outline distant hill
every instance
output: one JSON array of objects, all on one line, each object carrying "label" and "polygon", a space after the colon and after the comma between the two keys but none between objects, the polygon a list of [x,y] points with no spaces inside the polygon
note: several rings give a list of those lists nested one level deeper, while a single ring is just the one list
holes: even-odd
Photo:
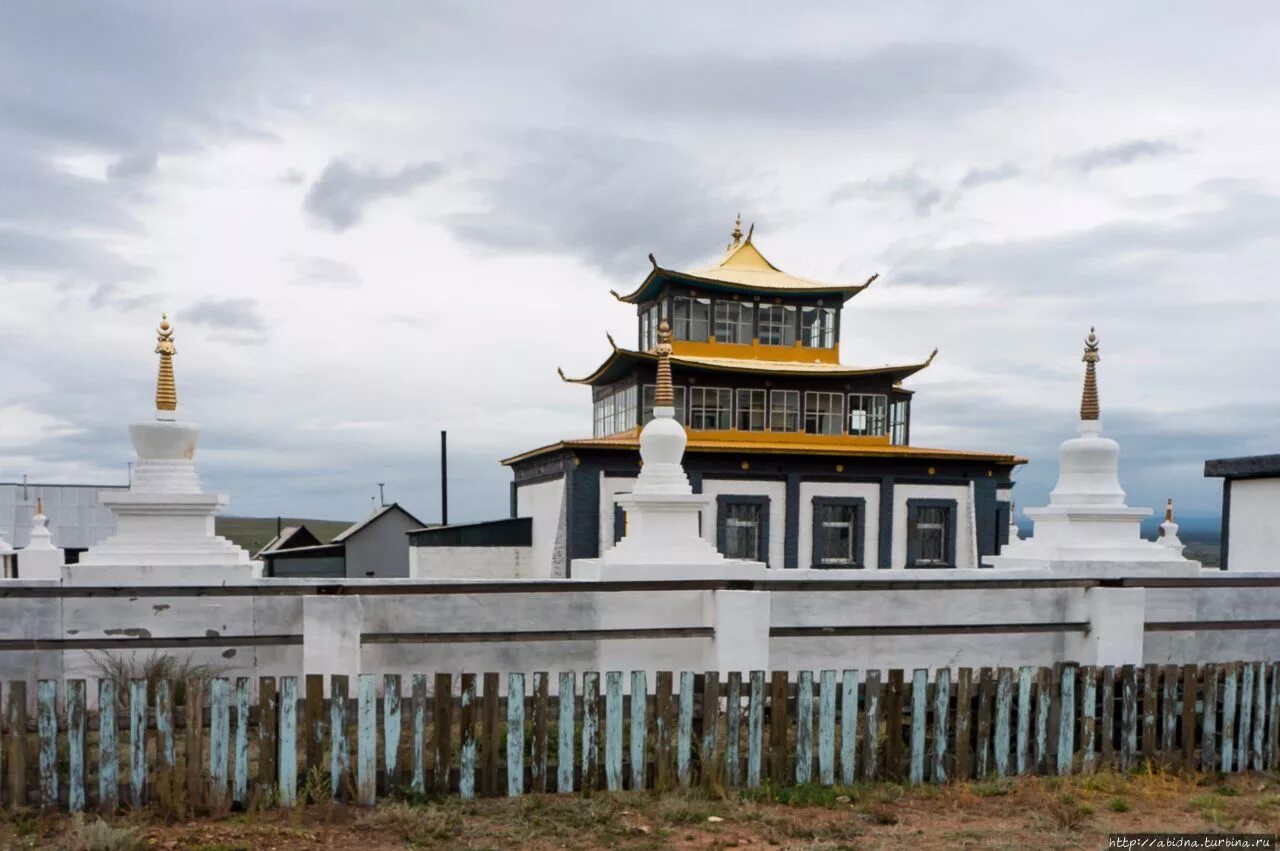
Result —
[{"label": "distant hill", "polygon": [[[220,517],[215,518],[216,534],[226,537],[234,543],[254,554],[276,536],[277,518]],[[316,520],[292,518],[281,518],[278,524],[283,527],[305,525],[323,542],[327,542],[351,525],[353,521]]]}]

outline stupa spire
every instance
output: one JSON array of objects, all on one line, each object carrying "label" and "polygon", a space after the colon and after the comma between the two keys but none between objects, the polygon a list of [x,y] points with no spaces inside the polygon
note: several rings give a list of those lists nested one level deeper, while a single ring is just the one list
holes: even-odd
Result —
[{"label": "stupa spire", "polygon": [[656,352],[658,359],[654,407],[674,408],[674,394],[670,361],[672,350],[670,325],[664,320],[659,324]]},{"label": "stupa spire", "polygon": [[741,229],[741,214],[739,213],[736,218],[734,228],[731,234],[731,243],[727,246],[727,250],[731,251],[740,245],[744,234]]},{"label": "stupa spire", "polygon": [[1085,340],[1085,348],[1082,360],[1086,365],[1079,418],[1083,421],[1096,421],[1100,419],[1100,409],[1096,379],[1096,372],[1095,365],[1100,359],[1098,341],[1094,328],[1092,326],[1089,334]]},{"label": "stupa spire", "polygon": [[162,314],[162,320],[157,330],[157,345],[155,351],[160,357],[155,402],[158,419],[172,419],[172,416],[164,416],[165,412],[171,415],[177,410],[177,398],[172,359],[176,351],[173,341],[173,329],[167,319],[167,315]]}]

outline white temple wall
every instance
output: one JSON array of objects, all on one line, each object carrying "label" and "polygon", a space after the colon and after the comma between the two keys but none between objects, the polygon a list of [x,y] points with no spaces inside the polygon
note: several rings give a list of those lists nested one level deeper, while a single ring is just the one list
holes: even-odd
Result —
[{"label": "white temple wall", "polygon": [[864,524],[864,564],[867,569],[879,568],[879,506],[880,488],[877,483],[801,482],[799,492],[798,563],[802,568],[811,566],[813,539],[813,498],[818,497],[849,497],[865,499]]},{"label": "white temple wall", "polygon": [[561,526],[564,516],[565,478],[561,477],[553,480],[519,486],[516,491],[516,517],[532,517],[532,551],[534,566],[533,575],[537,577],[548,577],[556,575],[554,562],[557,540],[564,540]]},{"label": "white temple wall", "polygon": [[723,479],[703,478],[702,492],[709,500],[702,517],[702,537],[714,547],[717,543],[717,523],[718,513],[716,499],[717,495],[748,496],[767,496],[769,500],[768,564],[772,568],[782,568],[785,559],[786,501],[786,484],[780,481],[741,479]]},{"label": "white temple wall", "polygon": [[1280,556],[1277,552],[1276,542],[1280,540],[1280,478],[1261,478],[1257,479],[1235,479],[1230,482],[1230,518],[1226,546],[1228,565],[1233,574],[1238,570],[1280,570]]},{"label": "white temple wall", "polygon": [[978,568],[976,557],[976,531],[973,525],[973,510],[971,489],[964,485],[940,485],[896,484],[893,490],[894,498],[892,552],[891,569],[905,569],[907,560],[908,517],[907,506],[909,499],[944,499],[956,501],[956,569]]}]

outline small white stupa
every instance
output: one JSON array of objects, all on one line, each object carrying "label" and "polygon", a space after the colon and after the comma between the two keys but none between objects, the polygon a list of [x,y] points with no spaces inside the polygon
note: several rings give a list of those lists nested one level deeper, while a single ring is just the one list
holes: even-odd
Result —
[{"label": "small white stupa", "polygon": [[199,435],[199,426],[177,420],[177,398],[172,359],[175,353],[173,329],[165,316],[159,326],[156,352],[160,357],[156,396],[155,421],[132,424],[128,429],[138,459],[128,491],[105,491],[100,498],[116,517],[117,533],[84,553],[73,571],[79,578],[104,577],[99,568],[187,568],[192,569],[160,577],[146,570],[137,578],[164,581],[217,581],[231,577],[250,577],[251,569],[248,552],[215,533],[215,515],[229,503],[226,496],[202,492],[194,461]]},{"label": "small white stupa", "polygon": [[1060,473],[1048,506],[1023,510],[1035,523],[1032,535],[1023,540],[1011,539],[1000,555],[986,558],[984,562],[998,568],[1050,568],[1071,572],[1139,573],[1155,569],[1164,574],[1184,566],[1189,572],[1198,570],[1199,563],[1182,558],[1181,549],[1142,539],[1140,523],[1153,512],[1149,508],[1128,507],[1118,477],[1119,444],[1101,435],[1100,410],[1096,379],[1096,365],[1099,361],[1098,338],[1091,327],[1084,353],[1085,373],[1077,437],[1064,441],[1059,449]]},{"label": "small white stupa", "polygon": [[658,329],[657,370],[653,416],[640,433],[641,470],[632,493],[619,495],[615,502],[625,510],[626,530],[623,539],[599,558],[574,560],[571,571],[574,578],[609,580],[720,578],[763,578],[768,568],[763,562],[727,559],[699,534],[699,513],[710,503],[709,497],[694,493],[681,463],[687,444],[686,430],[675,418],[674,399],[670,363],[672,349],[670,327],[664,320]]},{"label": "small white stupa", "polygon": [[18,552],[18,579],[62,579],[62,571],[65,561],[65,555],[62,549],[55,546],[52,541],[52,534],[48,527],[48,517],[44,514],[42,498],[37,498],[36,511],[32,519],[32,525],[27,546]]}]

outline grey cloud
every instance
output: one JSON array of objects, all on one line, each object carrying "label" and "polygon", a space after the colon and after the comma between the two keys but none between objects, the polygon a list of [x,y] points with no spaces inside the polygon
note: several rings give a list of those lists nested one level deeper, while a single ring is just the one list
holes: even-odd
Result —
[{"label": "grey cloud", "polygon": [[948,204],[953,201],[939,184],[924,177],[917,170],[909,170],[884,178],[846,184],[833,191],[831,198],[832,203],[853,199],[901,199],[907,202],[918,216],[926,216],[946,200]]},{"label": "grey cloud", "polygon": [[1127,165],[1138,160],[1167,156],[1183,152],[1183,147],[1171,141],[1158,139],[1138,139],[1103,147],[1087,150],[1065,159],[1068,166],[1086,174],[1096,170]]},{"label": "grey cloud", "polygon": [[189,306],[182,315],[185,320],[195,324],[218,329],[242,332],[253,332],[265,330],[265,321],[261,315],[257,300],[250,298],[231,298],[229,299],[204,299]]},{"label": "grey cloud", "polygon": [[361,168],[342,158],[337,158],[330,161],[321,174],[308,189],[303,206],[313,219],[336,232],[345,231],[359,223],[370,205],[381,199],[405,195],[420,186],[439,178],[444,171],[442,164],[429,162],[407,165],[393,173],[387,173],[371,168]]},{"label": "grey cloud", "polygon": [[0,226],[0,274],[26,273],[56,280],[69,285],[108,283],[119,284],[149,278],[154,272],[153,268],[128,262],[118,255],[101,247],[93,240],[46,235]]},{"label": "grey cloud", "polygon": [[966,189],[1013,179],[1022,175],[1023,170],[1017,163],[1006,162],[995,166],[972,168],[959,180],[959,186]]},{"label": "grey cloud", "polygon": [[336,287],[356,287],[362,283],[362,277],[355,267],[347,263],[330,258],[312,256],[295,258],[293,282],[301,285]]},{"label": "grey cloud", "polygon": [[750,121],[782,119],[833,121],[853,125],[864,125],[904,117],[949,118],[997,103],[1039,82],[1039,73],[1019,56],[1005,49],[975,44],[929,42],[885,45],[859,55],[831,58],[750,56],[703,53],[690,56],[663,57],[661,61],[637,63],[613,62],[599,70],[591,84],[622,104],[657,114],[715,118],[735,115]]},{"label": "grey cloud", "polygon": [[[506,138],[505,145],[485,161],[500,163],[497,174],[472,176],[470,184],[484,199],[488,208],[483,213],[450,215],[444,222],[457,237],[492,249],[564,252],[576,255],[607,273],[632,277],[647,270],[646,254],[656,251],[666,264],[704,258],[730,231],[733,213],[757,208],[752,199],[727,191],[716,166],[702,161],[686,150],[659,141],[580,132],[530,131]],[[723,227],[708,233],[708,227],[723,223]]]},{"label": "grey cloud", "polygon": [[277,179],[281,183],[289,185],[298,185],[305,182],[306,176],[302,169],[290,168],[280,174]]},{"label": "grey cloud", "polygon": [[107,176],[113,180],[127,180],[151,175],[156,171],[158,163],[158,157],[155,151],[146,151],[129,154],[122,157],[108,167]]}]

